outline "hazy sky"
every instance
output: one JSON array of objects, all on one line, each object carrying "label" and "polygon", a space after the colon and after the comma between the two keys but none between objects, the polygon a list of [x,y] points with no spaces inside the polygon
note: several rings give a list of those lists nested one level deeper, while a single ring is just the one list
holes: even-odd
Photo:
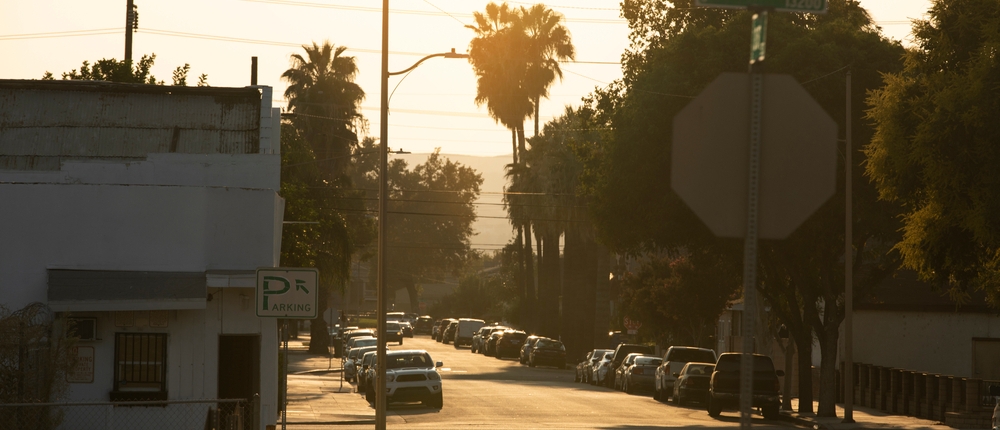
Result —
[{"label": "hazy sky", "polygon": [[[259,57],[259,84],[275,87],[274,104],[283,107],[281,73],[289,67],[289,54],[302,53],[301,44],[326,41],[349,47],[347,54],[356,56],[360,72],[357,81],[367,94],[362,113],[369,119],[369,135],[378,136],[379,83],[381,31],[381,2],[376,0],[183,0],[163,1],[137,0],[140,30],[134,35],[133,58],[154,52],[157,56],[153,74],[169,84],[173,68],[190,63],[189,85],[194,85],[199,74],[208,73],[210,86],[249,86],[251,57]],[[47,70],[56,75],[79,67],[82,61],[124,57],[125,0],[70,1],[66,0],[0,0],[0,79],[37,79]],[[414,152],[430,152],[436,147],[449,154],[496,155],[511,153],[511,133],[495,123],[474,103],[475,78],[466,60],[433,59],[421,65],[400,83],[400,77],[390,78],[390,91],[399,83],[390,103],[389,147]],[[564,80],[550,88],[551,97],[542,103],[542,122],[560,114],[566,105],[578,105],[581,97],[621,76],[619,58],[628,45],[626,23],[618,15],[618,0],[557,0],[546,5],[566,16],[577,52],[577,62],[563,64]],[[471,12],[484,9],[487,1],[449,0],[392,0],[390,19],[390,71],[404,70],[424,55],[451,50],[466,51],[473,32],[463,26],[472,22]],[[931,0],[861,0],[888,36],[905,42],[910,32],[909,19],[923,17]],[[507,2],[516,7],[530,2]],[[531,124],[525,123],[530,136]]]}]

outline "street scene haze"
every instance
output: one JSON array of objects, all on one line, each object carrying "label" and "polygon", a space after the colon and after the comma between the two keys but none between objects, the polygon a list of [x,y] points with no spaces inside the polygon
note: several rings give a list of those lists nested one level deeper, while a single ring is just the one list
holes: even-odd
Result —
[{"label": "street scene haze", "polygon": [[1000,126],[999,6],[995,0],[584,0],[550,3],[441,0],[292,0],[0,2],[0,224],[0,430],[149,429],[643,429],[647,428],[1000,429]]}]

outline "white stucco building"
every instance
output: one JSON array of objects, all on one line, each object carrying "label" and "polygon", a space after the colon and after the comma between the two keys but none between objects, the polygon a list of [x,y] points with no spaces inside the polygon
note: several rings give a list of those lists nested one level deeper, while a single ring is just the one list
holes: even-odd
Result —
[{"label": "white stucco building", "polygon": [[275,319],[256,318],[254,307],[255,268],[278,266],[284,201],[280,196],[279,111],[271,107],[271,88],[192,88],[77,81],[36,81],[0,80],[0,226],[0,303],[12,310],[34,302],[46,303],[59,319],[73,318],[89,331],[76,346],[92,365],[77,369],[64,401],[183,400],[260,397],[259,428],[276,422],[278,379],[278,343]]}]

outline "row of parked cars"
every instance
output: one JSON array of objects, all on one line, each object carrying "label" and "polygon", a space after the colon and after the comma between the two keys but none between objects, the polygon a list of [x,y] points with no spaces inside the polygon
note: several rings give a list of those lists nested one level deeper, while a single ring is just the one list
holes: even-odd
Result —
[{"label": "row of parked cars", "polygon": [[[661,401],[671,401],[678,406],[697,401],[705,406],[710,416],[717,416],[724,410],[739,407],[740,383],[740,367],[742,353],[724,353],[718,356],[712,349],[683,346],[671,346],[662,357],[653,355],[650,346],[631,344],[621,344],[615,349],[596,349],[587,354],[586,358],[576,366],[575,381],[604,386],[632,394],[641,391],[650,392],[655,399]],[[785,375],[782,370],[775,370],[770,357],[753,353],[753,389],[752,406],[759,409],[766,419],[777,419],[780,405],[780,386],[778,377]]]},{"label": "row of parked cars", "polygon": [[[386,350],[386,373],[387,403],[419,401],[432,408],[441,409],[443,405],[443,389],[442,380],[437,369],[443,366],[443,362],[434,362],[426,350]],[[338,332],[335,341],[342,343],[344,352],[342,358],[343,377],[349,382],[356,383],[358,393],[364,393],[366,400],[374,404],[375,398],[376,374],[378,370],[376,330],[350,327]],[[402,330],[394,327],[399,322],[389,322],[385,334],[388,340],[398,340],[398,344],[402,345]]]},{"label": "row of parked cars", "polygon": [[537,365],[544,365],[567,369],[566,352],[565,347],[561,341],[540,336],[529,335],[524,331],[498,324],[486,324],[485,320],[464,318],[444,318],[435,323],[432,329],[432,338],[445,344],[452,343],[458,348],[464,345],[470,345],[470,351],[499,359],[508,358],[518,358],[520,363],[533,367]]}]

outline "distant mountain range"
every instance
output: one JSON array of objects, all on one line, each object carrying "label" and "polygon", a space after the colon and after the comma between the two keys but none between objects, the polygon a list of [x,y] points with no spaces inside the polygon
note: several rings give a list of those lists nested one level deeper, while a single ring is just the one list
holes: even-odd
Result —
[{"label": "distant mountain range", "polygon": [[[505,166],[513,161],[511,154],[499,156],[481,156],[446,154],[441,155],[450,160],[472,168],[482,175],[483,179],[480,197],[477,201],[476,212],[478,217],[473,226],[476,233],[470,240],[473,248],[483,250],[491,250],[500,249],[514,237],[512,226],[506,218],[506,211],[503,206],[503,191],[507,181],[505,177]],[[405,160],[411,169],[417,165],[425,162],[429,154],[425,153],[395,154],[391,157]]]}]

